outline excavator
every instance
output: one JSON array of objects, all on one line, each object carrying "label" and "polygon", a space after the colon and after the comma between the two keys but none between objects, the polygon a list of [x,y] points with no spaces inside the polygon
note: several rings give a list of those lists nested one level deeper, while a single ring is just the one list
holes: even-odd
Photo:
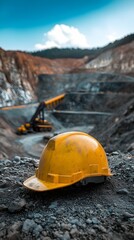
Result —
[{"label": "excavator", "polygon": [[53,109],[64,99],[65,95],[66,94],[62,94],[48,100],[41,102],[38,106],[30,121],[25,123],[18,128],[17,130],[17,134],[25,134],[33,132],[50,131],[52,130],[52,126],[44,117],[45,110],[49,110]]}]

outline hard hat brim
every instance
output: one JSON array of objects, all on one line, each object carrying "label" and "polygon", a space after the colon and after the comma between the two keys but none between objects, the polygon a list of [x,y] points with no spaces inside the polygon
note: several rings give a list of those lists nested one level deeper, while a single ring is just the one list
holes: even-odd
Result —
[{"label": "hard hat brim", "polygon": [[33,176],[29,178],[25,181],[24,181],[23,185],[27,188],[34,191],[38,191],[41,192],[55,189],[65,187],[71,185],[70,183],[64,184],[66,183],[52,183],[39,180],[36,176]]}]

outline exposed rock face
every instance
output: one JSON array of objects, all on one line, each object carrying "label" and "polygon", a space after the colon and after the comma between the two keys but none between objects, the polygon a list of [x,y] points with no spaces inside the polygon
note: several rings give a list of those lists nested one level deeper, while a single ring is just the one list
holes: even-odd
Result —
[{"label": "exposed rock face", "polygon": [[112,49],[101,54],[96,58],[85,65],[85,68],[92,71],[101,71],[118,73],[127,74],[134,74],[134,55],[133,57],[134,49],[134,41],[132,42],[124,45],[114,49]]},{"label": "exposed rock face", "polygon": [[[38,76],[43,74],[47,75],[60,74],[62,79],[66,80],[66,76],[61,75],[67,73],[72,73],[76,72],[83,73],[82,77],[78,74],[74,76],[77,77],[76,82],[85,81],[87,78],[86,74],[88,72],[92,73],[97,72],[118,73],[130,75],[134,76],[134,59],[133,55],[134,51],[134,40],[131,43],[120,46],[110,50],[104,52],[94,59],[88,62],[87,57],[80,59],[54,59],[52,60],[33,56],[29,54],[23,52],[7,51],[0,49],[0,107],[5,106],[15,105],[32,102],[36,100],[36,90],[38,86],[38,82],[39,80]],[[53,84],[58,86],[58,83],[59,80],[57,75],[56,83]],[[70,74],[70,82],[72,85],[72,77]],[[67,85],[65,82],[65,88],[68,89]],[[60,88],[58,92],[62,91]],[[44,91],[44,85],[43,88]]]},{"label": "exposed rock face", "polygon": [[1,58],[0,63],[0,85],[1,89],[0,100],[0,107],[14,105],[22,103],[27,103],[31,101],[33,99],[35,99],[34,91],[32,87],[32,83],[33,79],[37,78],[32,72],[28,70],[28,66],[25,66],[24,61],[20,58],[20,54],[24,55],[26,55],[22,53],[18,53],[6,52],[2,50],[0,50],[0,54]]},{"label": "exposed rock face", "polygon": [[121,91],[122,92],[133,93],[134,89],[134,79],[133,77],[116,74],[108,73],[103,73],[99,72],[95,73],[86,73],[82,72],[84,73],[58,74],[49,75],[47,74],[43,75],[39,75],[38,85],[37,87],[36,94],[39,100],[39,101],[43,101],[45,99],[55,96],[64,92],[71,91],[78,91],[95,92],[95,93],[99,92],[110,91],[117,92]]},{"label": "exposed rock face", "polygon": [[39,57],[35,57],[23,52],[3,51],[5,50],[0,49],[0,107],[5,106],[16,105],[24,103],[28,103],[36,99],[35,91],[38,81],[38,74],[50,74],[59,73],[61,74],[70,71],[70,69],[76,68],[80,66],[84,63],[85,59],[62,59],[54,60],[44,59]]}]

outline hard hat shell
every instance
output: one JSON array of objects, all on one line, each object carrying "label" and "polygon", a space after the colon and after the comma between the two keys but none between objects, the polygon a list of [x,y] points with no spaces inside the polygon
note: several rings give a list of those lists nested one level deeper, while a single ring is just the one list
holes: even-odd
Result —
[{"label": "hard hat shell", "polygon": [[85,133],[81,132],[67,132],[58,135],[50,139],[43,151],[40,160],[39,167],[36,171],[36,174],[28,179],[24,182],[24,186],[32,190],[39,191],[43,191],[50,190],[67,186],[75,183],[79,181],[88,177],[103,176],[110,176],[112,175],[108,166],[108,163],[105,151],[101,145],[96,139],[89,135]]}]

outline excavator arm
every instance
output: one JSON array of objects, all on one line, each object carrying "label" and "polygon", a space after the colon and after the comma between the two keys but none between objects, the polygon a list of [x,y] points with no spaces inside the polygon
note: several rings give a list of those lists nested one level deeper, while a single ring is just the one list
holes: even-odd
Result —
[{"label": "excavator arm", "polygon": [[64,99],[65,95],[66,94],[62,94],[55,97],[45,101],[41,102],[38,106],[30,121],[22,125],[17,129],[17,133],[20,134],[27,134],[25,133],[36,131],[34,132],[43,131],[48,131],[52,130],[52,126],[48,121],[44,119],[44,116],[45,110],[50,109],[48,110],[53,109]]},{"label": "excavator arm", "polygon": [[46,108],[45,102],[41,102],[38,106],[35,113],[33,115],[30,121],[31,124],[34,123],[34,122],[36,118],[40,118],[40,119],[44,120],[44,112],[45,106]]}]

